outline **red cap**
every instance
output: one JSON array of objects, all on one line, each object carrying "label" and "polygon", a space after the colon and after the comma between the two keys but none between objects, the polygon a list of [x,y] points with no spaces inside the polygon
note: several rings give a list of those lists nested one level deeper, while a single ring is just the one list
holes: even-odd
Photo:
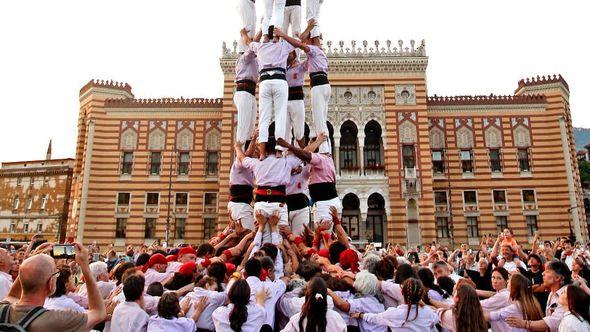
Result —
[{"label": "red cap", "polygon": [[197,267],[195,262],[190,261],[185,263],[180,267],[180,268],[178,272],[183,275],[191,275],[195,272]]},{"label": "red cap", "polygon": [[325,248],[324,249],[320,249],[318,252],[318,255],[322,257],[328,258],[329,260],[329,250]]},{"label": "red cap", "polygon": [[226,270],[226,274],[229,275],[233,274],[236,270],[236,265],[232,263],[227,262],[226,264],[225,262]]},{"label": "red cap", "polygon": [[167,264],[168,262],[166,258],[163,254],[158,253],[151,256],[147,264],[143,266],[142,270],[145,272],[146,271],[151,267],[157,264]]},{"label": "red cap", "polygon": [[170,255],[166,256],[167,263],[168,262],[173,262],[177,261],[178,258],[177,255]]},{"label": "red cap", "polygon": [[181,257],[186,254],[192,254],[196,256],[197,255],[195,249],[193,247],[189,246],[187,247],[183,247],[178,253],[178,257]]},{"label": "red cap", "polygon": [[211,266],[211,262],[209,258],[206,258],[205,260],[201,262],[201,266],[204,268],[207,268],[210,264]]},{"label": "red cap", "polygon": [[341,253],[339,257],[339,262],[341,266],[344,270],[350,269],[353,272],[358,272],[359,270],[358,255],[354,250],[350,249],[347,249]]},{"label": "red cap", "polygon": [[268,271],[266,269],[262,269],[260,276],[260,280],[262,281],[266,281],[266,279],[268,276]]}]

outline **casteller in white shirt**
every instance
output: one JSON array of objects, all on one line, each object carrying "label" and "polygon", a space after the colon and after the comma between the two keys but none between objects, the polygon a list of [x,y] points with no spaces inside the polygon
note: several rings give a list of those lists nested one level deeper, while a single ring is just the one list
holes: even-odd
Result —
[{"label": "casteller in white shirt", "polygon": [[118,304],[114,310],[111,321],[111,332],[146,332],[149,319],[149,315],[135,302],[124,302],[119,304]]},{"label": "casteller in white shirt", "polygon": [[[266,314],[264,307],[258,304],[249,304],[247,307],[248,316],[247,317],[247,321],[242,325],[241,330],[243,332],[259,332],[265,322]],[[229,315],[235,305],[230,303],[229,305],[220,307],[215,310],[212,315],[215,327],[215,331],[232,331],[229,319]]]},{"label": "casteller in white shirt", "polygon": [[[333,310],[328,309],[326,312],[326,327],[325,332],[343,332],[347,331],[347,326],[345,322],[341,316]],[[299,321],[301,316],[301,312],[300,312],[292,316],[287,325],[281,332],[304,332],[299,329]],[[303,321],[304,329],[307,323],[307,317]]]},{"label": "casteller in white shirt", "polygon": [[412,305],[409,312],[409,315],[406,322],[406,317],[408,314],[408,304],[403,304],[395,308],[389,308],[384,312],[375,314],[369,313],[363,314],[363,320],[376,325],[388,327],[395,331],[421,332],[424,331],[436,331],[436,326],[439,322],[439,318],[437,313],[428,306],[419,307],[417,312],[416,310],[416,305]]},{"label": "casteller in white shirt", "polygon": [[72,299],[64,295],[58,297],[54,297],[46,298],[44,305],[44,308],[51,310],[63,310],[61,311],[69,310],[77,312],[85,313],[87,311],[83,307],[78,304]]},{"label": "casteller in white shirt", "polygon": [[179,318],[166,319],[156,315],[149,317],[147,332],[167,332],[171,331],[178,332],[193,332],[197,329],[195,323],[192,319],[183,317]]}]

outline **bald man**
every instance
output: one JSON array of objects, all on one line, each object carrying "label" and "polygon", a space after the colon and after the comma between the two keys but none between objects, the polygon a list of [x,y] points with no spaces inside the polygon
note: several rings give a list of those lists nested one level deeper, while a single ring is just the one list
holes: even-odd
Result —
[{"label": "bald man", "polygon": [[[4,301],[0,302],[0,308],[10,304],[9,322],[15,324],[25,315],[36,307],[43,306],[46,298],[56,290],[56,280],[59,272],[52,257],[44,254],[40,254],[28,258],[22,263],[18,277]],[[89,268],[89,257],[88,250],[79,244],[75,244],[76,255],[75,259],[85,277],[88,294],[89,309],[87,313],[78,313],[70,311],[57,311],[49,310],[43,313],[30,324],[26,331],[30,332],[53,331],[65,332],[74,331],[89,331],[92,327],[106,319],[106,310],[95,280]]]},{"label": "bald man", "polygon": [[0,299],[4,299],[8,293],[13,283],[12,277],[9,273],[13,264],[13,259],[11,254],[4,248],[0,248]]}]

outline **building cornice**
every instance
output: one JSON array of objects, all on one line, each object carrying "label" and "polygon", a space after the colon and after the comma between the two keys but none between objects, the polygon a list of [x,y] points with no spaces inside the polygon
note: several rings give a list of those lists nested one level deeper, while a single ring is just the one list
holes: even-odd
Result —
[{"label": "building cornice", "polygon": [[128,99],[110,98],[105,100],[104,108],[139,108],[143,109],[150,108],[167,108],[165,109],[174,108],[221,108],[223,103],[222,98],[186,98],[182,97],[180,98],[169,98],[147,99]]},{"label": "building cornice", "polygon": [[569,93],[569,85],[559,73],[558,75],[539,76],[522,79],[518,82],[518,87],[516,91],[517,92],[526,87],[540,86],[545,85],[552,84],[558,84],[563,85],[564,89]]},{"label": "building cornice", "polygon": [[105,88],[115,90],[119,90],[124,91],[133,96],[132,91],[132,87],[127,83],[110,80],[103,80],[93,79],[81,88],[79,93],[81,97],[83,95],[92,88]]}]

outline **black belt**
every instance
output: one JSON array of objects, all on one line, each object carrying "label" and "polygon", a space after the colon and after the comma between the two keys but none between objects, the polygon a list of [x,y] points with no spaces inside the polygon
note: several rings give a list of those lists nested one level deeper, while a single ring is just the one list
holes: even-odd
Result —
[{"label": "black belt", "polygon": [[250,80],[238,80],[240,81],[236,81],[236,91],[245,91],[255,96],[256,87],[256,83],[254,81]]},{"label": "black belt", "polygon": [[329,84],[328,76],[327,73],[323,72],[312,72],[314,73],[310,73],[310,79],[311,87]]},{"label": "black belt", "polygon": [[305,208],[309,206],[309,201],[307,195],[306,195],[302,193],[298,193],[298,194],[287,195],[286,197],[286,201],[288,210],[288,212],[295,211]]},{"label": "black belt", "polygon": [[331,200],[331,199],[339,197],[337,192],[335,183],[327,182],[329,183],[318,183],[309,185],[310,196],[314,202]]},{"label": "black belt", "polygon": [[[261,70],[260,73],[260,82],[273,79],[286,80],[286,70],[283,68],[276,67],[278,68],[266,68]],[[268,72],[272,72],[271,71],[279,72],[272,74],[268,74]]]},{"label": "black belt", "polygon": [[301,0],[287,0],[285,5],[286,7],[289,6],[301,6]]},{"label": "black belt", "polygon": [[299,86],[295,87],[289,87],[289,91],[288,100],[304,100],[305,94],[304,96],[303,86]]},{"label": "black belt", "polygon": [[283,186],[261,186],[257,187],[256,192],[255,202],[284,203],[286,202],[286,195],[285,197],[286,186],[282,185]]},{"label": "black belt", "polygon": [[243,203],[250,204],[253,199],[253,187],[249,185],[231,185],[230,188],[230,201],[236,203]]}]

